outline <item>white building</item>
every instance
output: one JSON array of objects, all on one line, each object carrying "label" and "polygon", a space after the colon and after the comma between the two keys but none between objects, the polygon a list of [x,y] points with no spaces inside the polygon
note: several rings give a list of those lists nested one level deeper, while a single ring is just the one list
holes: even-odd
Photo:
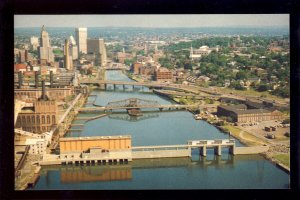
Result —
[{"label": "white building", "polygon": [[202,46],[198,49],[193,49],[193,47],[191,47],[190,52],[190,57],[192,60],[195,59],[200,59],[202,56],[209,55],[213,50],[218,51],[219,51],[219,48],[218,47],[212,48],[207,47],[209,46]]},{"label": "white building", "polygon": [[31,47],[33,50],[37,50],[37,49],[39,45],[39,38],[38,37],[34,37],[34,36],[30,38],[30,41]]},{"label": "white building", "polygon": [[33,138],[35,139],[26,139],[25,144],[25,145],[29,145],[30,146],[29,153],[30,154],[42,154],[46,153],[46,149],[47,145],[46,141],[43,139],[39,139]]},{"label": "white building", "polygon": [[87,54],[87,28],[77,28],[76,27],[75,32],[76,43],[78,47],[78,55],[80,55],[80,53]]},{"label": "white building", "polygon": [[70,55],[74,61],[75,60],[78,59],[78,47],[75,40],[73,36],[71,35],[69,38],[69,49],[70,47],[69,51]]}]

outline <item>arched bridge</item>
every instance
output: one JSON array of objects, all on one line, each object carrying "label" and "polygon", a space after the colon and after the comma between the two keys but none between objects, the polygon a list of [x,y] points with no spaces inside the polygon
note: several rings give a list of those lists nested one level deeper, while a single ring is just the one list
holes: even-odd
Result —
[{"label": "arched bridge", "polygon": [[115,110],[126,109],[134,109],[153,108],[158,108],[159,110],[168,109],[179,109],[196,108],[199,106],[195,105],[180,105],[176,104],[164,105],[159,104],[157,101],[140,99],[136,98],[132,98],[128,99],[110,102],[104,107],[88,107],[80,108],[79,111],[84,112],[104,111],[111,110],[109,111]]}]

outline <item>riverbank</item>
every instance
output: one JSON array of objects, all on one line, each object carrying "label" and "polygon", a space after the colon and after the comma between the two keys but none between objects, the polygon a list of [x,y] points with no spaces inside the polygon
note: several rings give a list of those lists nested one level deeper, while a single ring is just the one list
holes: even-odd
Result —
[{"label": "riverbank", "polygon": [[[247,146],[253,146],[251,147],[258,146],[271,146],[271,142],[270,144],[266,138],[264,141],[264,139],[257,137],[249,132],[248,132],[230,124],[228,124],[221,126],[217,123],[223,120],[214,119],[210,119],[209,115],[205,116],[207,117],[202,118],[210,124],[216,127],[225,133],[231,132],[231,136],[235,138],[241,142],[243,144]],[[166,98],[180,104],[190,104],[199,103],[196,99],[190,98],[177,98],[168,97]],[[125,71],[125,75],[132,80],[138,82],[144,82],[146,81],[141,78],[133,75],[127,72],[127,74]],[[277,157],[276,159],[272,157],[272,159],[267,159],[276,164],[280,164],[282,162],[280,162]],[[194,87],[196,88],[192,88],[197,92],[199,92],[199,88]],[[197,112],[190,110],[189,110],[191,113],[196,114]],[[205,106],[205,102],[201,102],[201,106],[203,103]]]},{"label": "riverbank", "polygon": [[[209,117],[201,118],[217,128],[221,131],[225,133],[229,133],[230,131],[231,136],[235,138],[240,141],[244,145],[252,147],[257,146],[269,146],[269,148],[267,152],[261,153],[262,156],[266,159],[270,161],[283,170],[288,173],[290,173],[290,154],[289,145],[288,148],[284,145],[277,144],[273,144],[267,141],[267,139],[263,140],[264,139],[259,138],[252,134],[246,131],[244,131],[236,127],[229,124],[221,126],[218,126],[216,120],[210,120]],[[183,102],[178,98],[170,98],[174,101],[178,103],[182,103],[187,104],[194,103],[194,101],[187,101]]]}]

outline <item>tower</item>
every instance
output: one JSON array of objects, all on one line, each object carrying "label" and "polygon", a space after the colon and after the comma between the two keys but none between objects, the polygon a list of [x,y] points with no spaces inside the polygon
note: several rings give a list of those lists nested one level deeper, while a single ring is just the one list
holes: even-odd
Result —
[{"label": "tower", "polygon": [[67,39],[65,39],[64,54],[64,64],[66,69],[69,70],[70,70],[70,61],[69,56],[70,58],[69,53],[69,40]]},{"label": "tower", "polygon": [[193,48],[191,43],[190,53],[190,57],[192,61],[193,59]]},{"label": "tower", "polygon": [[88,39],[87,42],[87,52],[96,55],[98,61],[100,66],[105,66],[107,62],[107,58],[106,49],[104,41],[104,39]]},{"label": "tower", "polygon": [[107,63],[107,58],[106,49],[104,41],[104,39],[100,39],[100,47],[101,61],[101,66],[105,66]]},{"label": "tower", "polygon": [[82,54],[80,53],[87,54],[87,28],[76,28],[75,30],[75,34],[76,42],[78,46],[78,55]]},{"label": "tower", "polygon": [[69,38],[69,43],[70,43],[69,45],[70,49],[69,47],[70,55],[71,55],[73,60],[79,59],[78,58],[78,48],[75,40],[73,36],[71,35]]},{"label": "tower", "polygon": [[54,62],[54,58],[53,49],[51,46],[48,32],[46,32],[44,25],[43,25],[41,29],[40,46],[38,49],[39,55],[39,59],[41,60],[45,60],[49,62]]}]

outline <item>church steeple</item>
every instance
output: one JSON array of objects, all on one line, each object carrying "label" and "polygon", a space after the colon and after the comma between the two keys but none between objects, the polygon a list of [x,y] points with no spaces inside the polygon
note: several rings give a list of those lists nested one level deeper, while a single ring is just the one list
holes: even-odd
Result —
[{"label": "church steeple", "polygon": [[192,61],[193,59],[193,49],[192,44],[191,42],[190,53],[190,57]]}]

